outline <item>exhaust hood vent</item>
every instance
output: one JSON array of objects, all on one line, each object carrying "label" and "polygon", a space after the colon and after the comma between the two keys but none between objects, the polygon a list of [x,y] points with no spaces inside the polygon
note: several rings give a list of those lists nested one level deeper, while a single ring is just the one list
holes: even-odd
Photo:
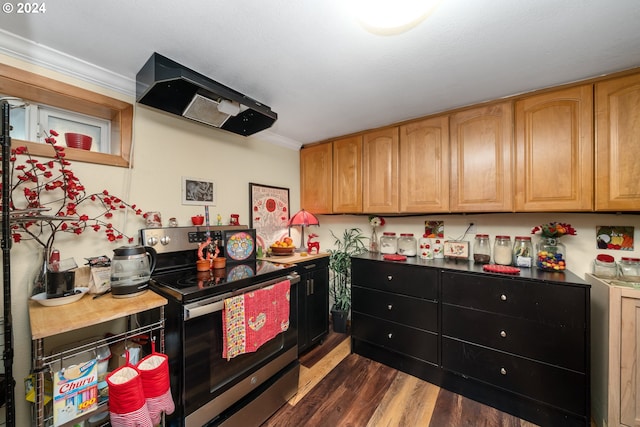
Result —
[{"label": "exhaust hood vent", "polygon": [[230,88],[212,80],[155,52],[136,75],[137,102],[170,113],[238,134],[247,136],[271,127],[277,118],[277,114],[268,107]]}]

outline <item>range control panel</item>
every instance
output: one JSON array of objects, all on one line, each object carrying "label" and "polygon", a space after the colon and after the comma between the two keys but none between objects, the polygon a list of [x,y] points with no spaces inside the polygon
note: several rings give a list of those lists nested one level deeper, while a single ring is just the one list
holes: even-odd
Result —
[{"label": "range control panel", "polygon": [[208,228],[204,226],[176,227],[146,228],[140,230],[140,245],[149,246],[155,249],[157,253],[166,253],[177,252],[195,249],[207,239],[207,232],[210,233],[212,240],[218,240],[220,245],[224,245],[223,238],[223,232],[226,230],[238,230],[247,229],[247,226],[241,225],[237,226],[211,226]]},{"label": "range control panel", "polygon": [[[203,242],[207,240],[207,231],[195,231],[191,232],[188,232],[188,241],[191,243],[199,243]],[[220,243],[222,240],[222,231],[216,230],[209,230],[209,234],[212,240],[213,241],[218,240]]]}]

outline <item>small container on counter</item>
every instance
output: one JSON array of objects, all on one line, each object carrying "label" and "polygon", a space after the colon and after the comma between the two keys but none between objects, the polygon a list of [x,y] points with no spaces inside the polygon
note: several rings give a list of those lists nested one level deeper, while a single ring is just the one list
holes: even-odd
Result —
[{"label": "small container on counter", "polygon": [[621,280],[631,282],[640,283],[640,258],[622,257],[618,264],[618,278]]},{"label": "small container on counter", "polygon": [[432,248],[434,256],[434,259],[443,259],[444,257],[444,244],[442,239],[438,238],[434,239],[433,238]]},{"label": "small container on counter", "polygon": [[610,255],[606,254],[598,254],[594,260],[592,266],[592,273],[596,276],[602,278],[616,278],[618,270],[614,257]]},{"label": "small container on counter", "polygon": [[395,232],[383,232],[383,234],[380,238],[380,252],[383,254],[396,254],[398,246],[396,234]]},{"label": "small container on counter", "polygon": [[519,267],[525,267],[530,268],[533,264],[533,248],[530,236],[516,236],[514,240],[513,253],[513,265]]},{"label": "small container on counter", "polygon": [[495,264],[510,266],[512,262],[512,248],[510,236],[503,235],[499,235],[495,238],[493,254],[493,259]]},{"label": "small container on counter", "polygon": [[473,250],[473,259],[475,263],[486,264],[490,263],[491,257],[491,250],[489,238],[489,234],[476,234],[475,239]]},{"label": "small container on counter", "polygon": [[417,252],[417,241],[412,233],[402,233],[398,239],[398,251],[397,253],[402,255],[409,256],[416,256]]},{"label": "small container on counter", "polygon": [[419,256],[421,259],[430,260],[434,258],[433,249],[432,244],[433,242],[431,238],[427,237],[429,235],[425,234],[419,239]]}]

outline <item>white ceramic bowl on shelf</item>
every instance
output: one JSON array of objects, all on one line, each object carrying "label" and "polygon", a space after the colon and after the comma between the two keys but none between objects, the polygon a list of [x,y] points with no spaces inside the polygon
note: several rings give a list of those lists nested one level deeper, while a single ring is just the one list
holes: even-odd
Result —
[{"label": "white ceramic bowl on shelf", "polygon": [[31,299],[35,301],[44,306],[57,306],[69,304],[75,302],[79,300],[89,291],[89,287],[76,287],[75,289],[76,293],[65,297],[47,298],[47,293],[45,292],[32,296]]}]

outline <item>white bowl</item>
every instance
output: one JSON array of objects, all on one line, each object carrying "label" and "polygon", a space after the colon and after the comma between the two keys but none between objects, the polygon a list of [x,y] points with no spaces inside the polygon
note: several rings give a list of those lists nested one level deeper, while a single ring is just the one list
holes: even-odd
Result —
[{"label": "white bowl", "polygon": [[44,306],[57,306],[69,304],[75,302],[79,300],[89,291],[89,287],[76,287],[75,290],[80,292],[65,297],[51,298],[47,298],[46,292],[35,295],[30,298],[35,301]]}]

